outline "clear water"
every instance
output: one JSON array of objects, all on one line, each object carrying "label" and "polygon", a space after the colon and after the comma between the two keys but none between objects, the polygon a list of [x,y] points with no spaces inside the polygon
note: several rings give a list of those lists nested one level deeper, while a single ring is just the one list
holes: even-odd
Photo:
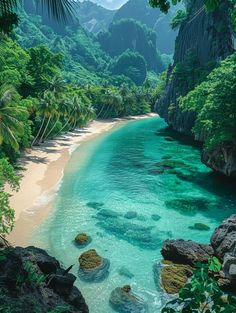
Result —
[{"label": "clear water", "polygon": [[[95,248],[100,255],[110,260],[110,273],[107,279],[99,283],[86,283],[77,279],[77,285],[86,299],[91,313],[114,313],[108,302],[111,290],[129,283],[135,291],[148,301],[150,313],[160,312],[161,300],[161,292],[155,287],[153,272],[153,265],[161,260],[160,249],[163,241],[168,238],[179,238],[190,239],[202,242],[208,242],[211,234],[215,227],[225,218],[236,211],[236,202],[235,185],[216,176],[200,162],[200,153],[199,148],[190,144],[187,139],[180,136],[176,137],[165,129],[166,125],[160,118],[132,121],[105,134],[96,139],[83,144],[74,152],[71,159],[66,168],[63,182],[56,198],[54,210],[44,224],[38,228],[32,242],[46,249],[66,266],[74,264],[73,273],[78,275],[78,257],[84,251],[90,248]],[[80,249],[73,244],[73,239],[78,232],[85,232],[92,237],[92,242],[88,247]],[[110,210],[119,213],[117,217],[106,217],[99,215],[98,210],[87,206],[88,202],[104,202],[102,209]],[[210,231],[199,231],[188,228],[196,223],[204,223],[210,227]],[[178,200],[195,200],[196,205],[184,210]],[[135,275],[131,279],[120,275],[118,270],[123,266]],[[130,220],[123,217],[129,211],[134,211],[138,214],[137,218]],[[161,217],[157,222],[152,219],[152,214],[157,214]],[[163,166],[155,163],[165,161],[164,173]],[[166,136],[173,136],[174,141],[167,140]],[[170,161],[176,161],[176,169]],[[145,233],[147,237],[143,238]]]}]

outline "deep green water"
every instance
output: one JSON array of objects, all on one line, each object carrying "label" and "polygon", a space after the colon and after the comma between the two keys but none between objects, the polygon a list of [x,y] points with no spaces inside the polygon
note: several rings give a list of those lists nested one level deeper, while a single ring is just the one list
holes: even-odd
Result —
[{"label": "deep green water", "polygon": [[[235,186],[214,174],[200,162],[200,152],[198,147],[191,145],[186,138],[174,137],[175,141],[167,141],[165,136],[174,136],[165,129],[166,125],[160,118],[132,121],[105,134],[96,139],[83,144],[74,152],[70,161],[67,166],[62,184],[56,198],[54,210],[44,224],[37,229],[33,239],[33,243],[45,248],[66,266],[75,264],[73,271],[77,276],[78,270],[78,257],[84,250],[95,248],[100,255],[110,260],[111,264],[109,276],[101,283],[86,283],[77,278],[77,284],[86,299],[91,313],[113,313],[108,301],[111,290],[118,286],[130,284],[136,292],[148,301],[149,313],[155,313],[160,312],[161,300],[161,293],[157,291],[153,276],[153,265],[161,259],[160,250],[163,241],[168,238],[179,238],[190,239],[202,242],[208,242],[211,234],[214,229],[223,219],[236,211],[236,201]],[[92,237],[91,245],[81,250],[73,244],[73,239],[77,233],[83,231]],[[189,229],[195,223],[204,223],[210,227],[210,231],[201,231]],[[131,279],[120,275],[118,270],[123,266],[135,275]],[[103,211],[89,207],[87,202],[103,202]],[[134,211],[138,214],[137,218],[130,220],[123,216],[129,211]],[[156,221],[152,219],[153,214],[159,215],[160,219]]]}]

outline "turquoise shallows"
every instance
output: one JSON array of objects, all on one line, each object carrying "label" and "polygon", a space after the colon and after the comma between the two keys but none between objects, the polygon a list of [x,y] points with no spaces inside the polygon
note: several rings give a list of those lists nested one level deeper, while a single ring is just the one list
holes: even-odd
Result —
[{"label": "turquoise shallows", "polygon": [[[151,118],[146,120],[130,121],[95,139],[82,144],[73,154],[65,170],[63,182],[57,195],[53,211],[46,221],[37,229],[32,242],[44,248],[63,263],[65,267],[74,264],[73,273],[78,275],[78,257],[84,251],[94,247],[100,255],[110,260],[110,274],[104,281],[97,283],[82,282],[78,278],[76,283],[86,299],[91,313],[113,313],[108,300],[111,291],[118,286],[130,284],[135,292],[139,294],[149,303],[149,313],[159,313],[163,295],[157,289],[154,282],[153,265],[161,259],[160,249],[164,240],[168,238],[177,238],[190,239],[207,243],[215,227],[225,218],[236,211],[236,201],[235,186],[214,174],[200,162],[200,151],[198,147],[191,145],[188,139],[177,136],[165,129],[166,125],[160,118]],[[73,240],[78,232],[85,232],[92,237],[92,242],[86,247],[80,249],[74,245]],[[202,223],[209,226],[210,230],[198,230],[193,227],[195,223]]]}]

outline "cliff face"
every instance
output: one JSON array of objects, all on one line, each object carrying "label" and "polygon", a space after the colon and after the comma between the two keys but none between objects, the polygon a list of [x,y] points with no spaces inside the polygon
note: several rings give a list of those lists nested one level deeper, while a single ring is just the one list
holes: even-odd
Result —
[{"label": "cliff face", "polygon": [[50,256],[43,250],[33,247],[24,248],[18,247],[7,247],[4,249],[4,244],[0,242],[0,246],[4,250],[0,250],[0,284],[1,288],[0,299],[0,305],[4,312],[36,312],[41,313],[56,312],[79,313],[88,313],[89,311],[81,292],[73,285],[77,277],[69,273],[69,270],[64,270],[56,259]]},{"label": "cliff face", "polygon": [[[205,78],[215,64],[234,52],[234,36],[230,24],[229,13],[228,15],[229,7],[227,0],[222,1],[220,8],[215,11],[210,13],[205,11],[203,0],[193,0],[186,19],[181,24],[175,46],[174,60],[173,65],[169,67],[165,92],[163,97],[157,102],[155,107],[156,111],[173,129],[193,136],[192,131],[196,117],[193,112],[181,112],[179,108],[177,99],[181,96],[184,96]],[[209,153],[203,153],[202,161],[216,171],[220,172],[229,176],[235,175],[236,158],[234,149],[225,147],[224,151],[227,155],[226,159],[216,162],[219,158],[216,153],[222,149],[217,149],[213,152],[214,156]],[[204,141],[200,133],[195,139]],[[181,70],[177,71],[178,67]],[[230,159],[230,164],[227,163]]]}]

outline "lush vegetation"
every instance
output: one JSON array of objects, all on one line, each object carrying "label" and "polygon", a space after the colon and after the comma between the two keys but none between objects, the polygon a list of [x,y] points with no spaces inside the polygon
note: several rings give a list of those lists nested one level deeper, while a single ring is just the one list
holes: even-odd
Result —
[{"label": "lush vegetation", "polygon": [[223,61],[208,75],[207,79],[187,94],[187,96],[180,98],[180,105],[182,110],[193,111],[197,113],[197,118],[194,130],[195,134],[203,134],[206,141],[206,148],[213,148],[223,142],[229,142],[235,145],[236,141],[235,135],[236,133],[236,107],[235,103],[236,95],[236,52]]},{"label": "lush vegetation", "polygon": [[190,281],[181,289],[177,298],[167,303],[166,307],[162,309],[162,313],[221,313],[219,312],[230,313],[235,312],[236,308],[236,298],[233,296],[224,294],[222,290],[218,286],[215,276],[221,269],[221,265],[219,261],[216,257],[211,258],[207,264],[203,264],[201,263],[197,264]]},{"label": "lush vegetation", "polygon": [[172,29],[176,29],[180,27],[181,23],[186,19],[187,15],[186,11],[184,10],[178,10],[173,18],[171,22],[171,25]]}]

